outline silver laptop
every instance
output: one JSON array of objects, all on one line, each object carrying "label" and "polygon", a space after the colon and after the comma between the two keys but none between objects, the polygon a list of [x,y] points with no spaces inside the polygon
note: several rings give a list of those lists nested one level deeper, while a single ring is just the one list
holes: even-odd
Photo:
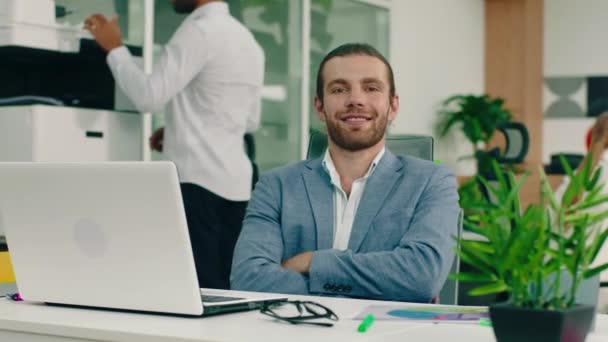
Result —
[{"label": "silver laptop", "polygon": [[31,163],[0,163],[0,224],[5,231],[20,293],[24,299],[55,304],[198,316],[258,308],[265,303],[287,300],[284,296],[275,296],[259,293],[239,293],[228,291],[199,289],[176,168],[172,162],[46,163]]}]

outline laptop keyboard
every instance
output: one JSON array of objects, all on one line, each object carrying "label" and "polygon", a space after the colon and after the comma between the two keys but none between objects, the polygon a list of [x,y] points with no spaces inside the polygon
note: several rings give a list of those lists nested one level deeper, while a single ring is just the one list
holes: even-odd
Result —
[{"label": "laptop keyboard", "polygon": [[241,300],[245,298],[229,297],[220,296],[206,295],[201,295],[201,298],[204,304],[205,302],[210,303],[226,302],[230,301]]}]

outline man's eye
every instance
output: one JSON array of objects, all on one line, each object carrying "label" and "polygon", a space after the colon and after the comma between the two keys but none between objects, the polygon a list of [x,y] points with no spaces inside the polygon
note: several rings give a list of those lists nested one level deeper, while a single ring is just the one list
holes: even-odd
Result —
[{"label": "man's eye", "polygon": [[368,91],[372,92],[376,92],[380,90],[379,87],[372,87],[374,86],[366,88],[368,89]]},{"label": "man's eye", "polygon": [[336,88],[332,89],[331,93],[337,94],[338,93],[343,93],[347,90],[344,88]]}]

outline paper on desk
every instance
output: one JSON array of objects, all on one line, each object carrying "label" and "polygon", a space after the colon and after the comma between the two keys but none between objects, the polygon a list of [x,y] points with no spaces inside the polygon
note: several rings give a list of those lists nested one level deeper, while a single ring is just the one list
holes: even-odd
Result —
[{"label": "paper on desk", "polygon": [[424,305],[406,304],[404,305],[372,305],[364,308],[362,312],[357,315],[354,319],[362,319],[370,314],[374,315],[376,320],[401,320],[425,322],[462,323],[478,323],[479,319],[489,317],[488,307],[480,306],[461,306],[439,305]]}]

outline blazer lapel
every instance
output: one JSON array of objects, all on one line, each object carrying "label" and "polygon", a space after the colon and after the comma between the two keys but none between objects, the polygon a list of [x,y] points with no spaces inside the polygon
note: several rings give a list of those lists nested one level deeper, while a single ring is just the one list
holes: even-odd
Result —
[{"label": "blazer lapel", "polygon": [[357,252],[370,229],[372,221],[387,199],[392,192],[393,187],[402,174],[403,164],[387,149],[384,155],[367,181],[363,194],[358,206],[354,221],[349,242],[349,247],[353,252]]},{"label": "blazer lapel", "polygon": [[334,213],[333,189],[331,184],[329,175],[325,172],[321,163],[322,158],[318,158],[307,162],[308,169],[305,169],[303,176],[305,186],[309,201],[310,202],[315,223],[317,239],[317,250],[331,249],[333,245]]}]

